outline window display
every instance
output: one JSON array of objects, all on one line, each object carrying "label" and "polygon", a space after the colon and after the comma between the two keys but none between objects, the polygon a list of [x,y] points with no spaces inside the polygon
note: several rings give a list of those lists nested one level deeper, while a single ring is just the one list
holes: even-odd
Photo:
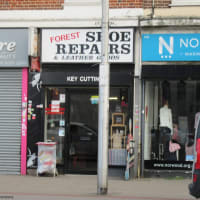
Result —
[{"label": "window display", "polygon": [[[129,117],[128,108],[128,89],[122,88],[124,89],[112,89],[111,91],[110,106],[110,124],[109,145],[109,166],[126,166],[127,152],[126,148],[127,140],[127,126]],[[116,96],[115,100],[111,100],[111,99],[115,99],[111,96]]]},{"label": "window display", "polygon": [[[111,148],[118,149],[120,149],[125,148],[126,142],[126,125],[124,123],[124,113],[113,113],[112,116],[112,121],[110,133],[111,145],[110,143]],[[116,118],[119,117],[119,118],[117,121]],[[116,123],[117,122],[119,123]]]},{"label": "window display", "polygon": [[124,113],[113,113],[112,116],[112,122],[113,126],[114,124],[118,125],[116,124],[123,125],[125,121],[123,120],[125,120],[124,115]]},{"label": "window display", "polygon": [[166,80],[162,81],[156,80],[158,81],[146,81],[145,85],[144,120],[144,158],[145,168],[162,169],[192,169],[193,153],[193,147],[195,128],[195,119],[199,113],[200,97],[199,93],[200,85],[200,81],[182,80]]},{"label": "window display", "polygon": [[164,160],[166,160],[173,159],[174,153],[172,154],[173,153],[169,151],[169,146],[172,134],[173,134],[172,123],[172,112],[170,108],[168,106],[168,100],[164,100],[164,103],[163,107],[160,108],[160,112],[159,117],[160,115],[160,144],[163,145],[162,149],[164,150],[163,155]]}]

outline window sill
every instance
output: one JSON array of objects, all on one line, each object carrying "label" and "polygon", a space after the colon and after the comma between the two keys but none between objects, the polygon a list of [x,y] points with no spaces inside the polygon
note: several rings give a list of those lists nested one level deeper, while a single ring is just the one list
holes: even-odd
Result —
[{"label": "window sill", "polygon": [[169,6],[173,7],[182,6],[200,6],[200,0],[189,0],[191,1],[187,0],[172,0],[171,4]]},{"label": "window sill", "polygon": [[199,4],[195,3],[196,4],[169,4],[170,7],[189,7],[196,6],[200,6],[200,2]]},{"label": "window sill", "polygon": [[101,4],[101,1],[97,0],[65,0],[65,1],[64,5],[67,6],[96,6]]}]

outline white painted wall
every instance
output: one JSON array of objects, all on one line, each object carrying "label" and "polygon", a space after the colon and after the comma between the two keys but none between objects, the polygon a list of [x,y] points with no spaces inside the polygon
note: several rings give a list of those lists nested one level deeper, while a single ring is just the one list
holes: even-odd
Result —
[{"label": "white painted wall", "polygon": [[[97,1],[92,3],[81,0],[73,2],[69,0],[65,2],[64,10],[14,10],[10,11],[4,10],[0,12],[0,27],[101,27],[101,4]],[[143,15],[143,9],[127,8],[129,9],[110,9],[109,13],[110,17],[110,22],[111,26],[129,26],[129,27],[137,25],[137,17]],[[92,1],[88,0],[86,1]]]},{"label": "white painted wall", "polygon": [[[169,8],[163,8],[155,9],[154,12],[154,16],[155,18],[162,17],[167,17],[173,20],[173,18],[180,18],[197,17],[197,18],[200,17],[200,11],[199,13],[200,7],[200,6],[173,6]],[[144,9],[144,14],[145,16],[149,16],[151,14],[152,10],[153,9]]]}]

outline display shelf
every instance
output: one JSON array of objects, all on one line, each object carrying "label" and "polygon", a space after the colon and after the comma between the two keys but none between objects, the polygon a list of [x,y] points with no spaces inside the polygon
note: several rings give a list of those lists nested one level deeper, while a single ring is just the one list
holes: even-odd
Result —
[{"label": "display shelf", "polygon": [[111,125],[110,134],[110,148],[117,149],[121,149],[125,148],[126,144],[126,125]]},{"label": "display shelf", "polygon": [[112,116],[112,125],[125,125],[125,114],[123,113],[113,113]]}]

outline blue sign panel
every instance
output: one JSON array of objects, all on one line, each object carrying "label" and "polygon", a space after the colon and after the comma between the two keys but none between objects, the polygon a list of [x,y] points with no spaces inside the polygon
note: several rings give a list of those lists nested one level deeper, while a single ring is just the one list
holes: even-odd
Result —
[{"label": "blue sign panel", "polygon": [[190,34],[186,33],[188,34],[142,34],[142,61],[200,61],[200,34]]}]

